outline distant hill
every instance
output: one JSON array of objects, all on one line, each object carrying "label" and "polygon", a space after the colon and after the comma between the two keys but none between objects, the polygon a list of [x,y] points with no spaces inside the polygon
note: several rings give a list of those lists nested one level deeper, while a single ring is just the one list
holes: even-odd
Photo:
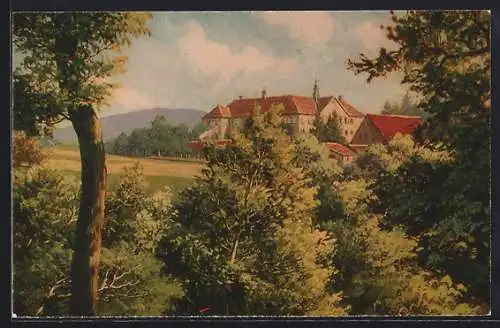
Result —
[{"label": "distant hill", "polygon": [[[175,125],[183,123],[191,127],[197,123],[206,112],[194,109],[179,109],[157,108],[140,110],[131,112],[109,116],[101,119],[105,141],[116,138],[121,132],[129,133],[137,128],[148,127],[153,119],[158,115],[164,116],[170,124]],[[65,127],[54,130],[54,139],[63,143],[71,143],[76,142],[76,135],[72,127]]]}]

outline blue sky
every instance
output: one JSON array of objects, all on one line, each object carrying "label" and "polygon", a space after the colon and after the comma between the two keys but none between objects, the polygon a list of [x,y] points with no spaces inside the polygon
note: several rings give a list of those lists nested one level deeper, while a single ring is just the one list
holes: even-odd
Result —
[{"label": "blue sky", "polygon": [[366,84],[366,76],[356,76],[346,69],[347,58],[354,58],[361,52],[374,55],[380,46],[395,47],[385,36],[378,26],[390,23],[389,12],[356,12],[155,12],[149,24],[153,36],[137,38],[126,52],[128,56],[127,73],[112,78],[123,86],[114,92],[114,96],[108,108],[102,108],[101,115],[105,116],[153,107],[190,108],[208,111],[218,104],[226,104],[238,96],[258,97],[262,88],[266,88],[268,95],[293,94],[311,96],[314,80],[318,78],[321,96],[341,95],[363,112],[380,112],[386,100],[399,101],[405,92],[399,84],[400,76],[395,75]]}]

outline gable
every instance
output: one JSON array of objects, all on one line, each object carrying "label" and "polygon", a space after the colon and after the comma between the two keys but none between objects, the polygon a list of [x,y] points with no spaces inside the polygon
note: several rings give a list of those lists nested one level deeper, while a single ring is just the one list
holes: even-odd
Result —
[{"label": "gable", "polygon": [[415,116],[391,115],[382,115],[368,114],[367,116],[369,119],[379,132],[385,141],[389,141],[398,133],[403,135],[412,134],[423,122],[422,118]]},{"label": "gable", "polygon": [[383,143],[385,140],[375,125],[371,121],[367,115],[361,123],[358,129],[355,133],[351,141],[351,145],[369,145],[375,143]]},{"label": "gable", "polygon": [[324,107],[320,113],[321,117],[325,120],[329,118],[330,116],[335,115],[340,118],[343,118],[347,116],[345,112],[339,104],[332,97],[332,101],[331,101],[326,105]]}]

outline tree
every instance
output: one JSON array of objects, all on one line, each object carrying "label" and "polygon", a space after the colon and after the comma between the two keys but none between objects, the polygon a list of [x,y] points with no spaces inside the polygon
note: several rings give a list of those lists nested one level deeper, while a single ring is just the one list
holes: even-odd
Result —
[{"label": "tree", "polygon": [[193,140],[198,139],[201,134],[208,130],[208,126],[202,121],[198,121],[200,122],[196,123],[190,132],[190,137],[189,135],[190,140]]},{"label": "tree", "polygon": [[13,194],[13,273],[14,311],[18,316],[61,315],[67,314],[66,308],[70,289],[69,278],[67,269],[71,261],[71,240],[74,235],[74,226],[78,206],[79,188],[78,181],[72,177],[66,177],[52,169],[35,165],[27,170],[21,169],[14,169]]},{"label": "tree", "polygon": [[341,131],[341,124],[339,119],[335,115],[331,115],[325,123],[319,114],[313,119],[313,128],[312,132],[320,142],[335,142],[343,144],[346,144],[347,142]]},{"label": "tree", "polygon": [[34,165],[38,165],[42,162],[45,157],[40,148],[39,144],[36,139],[28,136],[23,132],[15,132],[12,139],[12,162],[14,167],[25,166],[30,167]]},{"label": "tree", "polygon": [[367,180],[359,179],[335,183],[332,187],[338,203],[338,211],[332,213],[329,221],[323,221],[323,226],[338,240],[333,263],[338,270],[337,274],[332,277],[331,286],[334,291],[342,291],[345,304],[351,308],[351,314],[399,315],[450,314],[467,314],[476,313],[477,308],[461,301],[465,290],[464,285],[456,284],[447,276],[441,277],[432,272],[423,270],[418,264],[415,250],[417,243],[415,239],[409,236],[397,225],[385,230],[380,223],[381,216],[370,211],[368,204],[375,196]]},{"label": "tree", "polygon": [[116,315],[161,315],[172,310],[171,300],[182,295],[181,286],[170,277],[162,273],[162,262],[156,258],[156,252],[159,241],[172,224],[172,217],[171,192],[166,188],[150,196],[146,191],[147,187],[141,167],[138,163],[131,167],[125,167],[120,177],[120,182],[116,189],[111,192],[106,204],[106,215],[107,225],[103,235],[102,267],[100,273],[102,280],[100,284],[99,312],[103,314]]},{"label": "tree", "polygon": [[[78,202],[80,186],[78,180],[71,176],[65,176],[59,171],[43,166],[34,166],[28,169],[14,169],[13,199],[14,273],[14,312],[19,316],[64,316],[69,314],[70,278],[68,270],[71,260],[71,251],[77,218]],[[170,193],[165,189],[152,195],[144,193],[146,186],[139,166],[124,169],[116,190],[112,190],[107,200],[106,213],[107,224],[103,236],[102,262],[100,270],[99,300],[96,311],[101,315],[162,315],[167,311],[171,311],[172,299],[182,294],[179,284],[168,276],[161,273],[162,262],[155,258],[156,247],[160,236],[169,228],[171,215]]]},{"label": "tree", "polygon": [[[162,116],[158,116],[151,122],[151,126],[147,128],[134,129],[129,136],[124,133],[120,134],[117,138],[108,144],[107,147],[111,153],[129,156],[136,156],[140,157],[147,156],[175,156],[184,155],[190,153],[188,145],[190,139],[198,137],[198,132],[190,131],[187,125],[181,124],[173,126]],[[205,128],[203,124],[193,127],[198,130]]]},{"label": "tree", "polygon": [[[452,153],[452,159],[445,163],[416,156],[387,180],[386,190],[378,193],[385,196],[389,222],[408,223],[407,232],[426,237],[421,239],[427,265],[434,269],[448,272],[469,287],[470,297],[477,298],[479,302],[489,303],[488,273],[490,268],[489,258],[490,208],[490,125],[491,111],[490,96],[491,92],[490,15],[487,11],[409,11],[405,16],[392,15],[393,24],[387,27],[387,37],[399,46],[396,50],[381,49],[377,57],[371,59],[362,54],[358,61],[349,61],[349,67],[356,73],[368,73],[368,80],[397,71],[403,74],[402,83],[410,86],[410,90],[419,95],[418,107],[429,115],[418,132],[418,141],[431,149],[442,149]],[[409,196],[408,192],[398,195],[398,190],[420,190],[420,193],[412,193],[411,203],[405,197],[405,206],[400,208],[398,204],[403,196]],[[439,195],[440,207],[430,195]]]},{"label": "tree", "polygon": [[163,241],[166,270],[183,278],[186,297],[178,304],[185,309],[180,313],[197,313],[201,307],[209,307],[212,314],[343,314],[343,309],[337,306],[340,295],[328,293],[325,289],[325,284],[333,268],[328,264],[328,256],[333,246],[327,235],[316,227],[313,221],[315,205],[315,188],[310,186],[302,168],[295,165],[294,146],[289,136],[282,130],[278,107],[273,107],[263,115],[257,108],[242,131],[233,133],[233,143],[222,149],[213,147],[205,149],[207,168],[194,186],[185,190],[176,209],[178,214],[177,223]]},{"label": "tree", "polygon": [[387,37],[399,45],[399,49],[391,51],[381,48],[378,57],[371,59],[362,54],[359,61],[349,60],[348,67],[356,73],[368,73],[368,82],[377,77],[386,75],[394,71],[401,71],[403,75],[402,83],[410,85],[410,90],[421,96],[418,107],[429,114],[422,129],[425,139],[429,141],[441,141],[443,147],[459,148],[467,155],[482,153],[488,148],[490,131],[489,126],[491,110],[490,97],[491,66],[490,59],[490,14],[486,11],[453,12],[449,11],[410,11],[402,17],[392,14],[393,25],[387,26]]},{"label": "tree", "polygon": [[94,315],[97,300],[99,257],[101,245],[101,231],[103,223],[106,178],[105,157],[101,126],[97,114],[97,109],[104,104],[113,86],[107,78],[113,74],[123,71],[126,57],[117,55],[123,47],[131,43],[131,38],[150,33],[145,23],[152,15],[140,13],[19,13],[13,16],[13,40],[16,51],[24,55],[23,61],[14,73],[14,126],[31,134],[42,133],[44,129],[49,130],[56,123],[65,119],[71,122],[78,138],[82,166],[81,173],[82,188],[71,270],[72,294],[71,311],[72,315]]},{"label": "tree", "polygon": [[419,116],[423,116],[416,104],[414,104],[410,97],[408,91],[400,102],[402,103],[392,103],[387,101],[384,105],[384,108],[381,113],[388,115],[398,115]]}]

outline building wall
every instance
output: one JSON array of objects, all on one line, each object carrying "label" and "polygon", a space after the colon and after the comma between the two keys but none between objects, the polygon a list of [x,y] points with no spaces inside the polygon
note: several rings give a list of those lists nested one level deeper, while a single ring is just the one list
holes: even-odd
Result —
[{"label": "building wall", "polygon": [[325,106],[321,112],[321,116],[324,121],[328,120],[329,117],[333,115],[338,117],[341,124],[341,130],[343,135],[346,139],[349,144],[354,136],[354,135],[361,124],[363,120],[363,117],[350,117],[340,106],[336,101],[332,99],[332,101],[326,106]]},{"label": "building wall", "polygon": [[331,153],[331,157],[333,158],[342,166],[353,161],[353,156],[344,156],[336,152],[332,151]]},{"label": "building wall", "polygon": [[298,124],[296,133],[308,133],[312,130],[314,117],[313,115],[298,115],[297,118]]},{"label": "building wall", "polygon": [[216,139],[223,139],[227,136],[229,124],[229,119],[227,118],[214,118],[210,119],[203,119],[204,123],[208,125],[210,130],[214,129],[215,133],[211,136]]},{"label": "building wall", "polygon": [[[349,117],[339,105],[334,101],[325,107],[321,113],[322,119],[326,121],[330,115],[337,115],[341,123],[341,131],[349,144],[354,134],[364,119],[356,117],[354,118]],[[238,117],[236,118],[220,118],[206,119],[202,120],[209,126],[209,129],[214,129],[213,138],[223,139],[229,137],[232,131],[236,129],[242,129],[247,118],[245,117]],[[283,118],[284,123],[291,123],[293,127],[293,134],[306,133],[311,131],[313,127],[314,115],[284,115]]]},{"label": "building wall", "polygon": [[229,119],[228,128],[228,132],[227,136],[230,136],[233,131],[238,130],[242,130],[244,126],[244,124],[247,118],[243,117],[236,117],[238,118],[233,118]]},{"label": "building wall", "polygon": [[351,143],[352,139],[353,139],[356,132],[358,130],[364,119],[364,117],[355,117],[353,118],[353,122],[350,126],[350,136],[351,137],[347,138],[348,143]]},{"label": "building wall", "polygon": [[356,145],[370,145],[376,143],[384,143],[384,140],[378,131],[373,125],[370,120],[365,117],[356,133],[351,141],[351,144]]}]

